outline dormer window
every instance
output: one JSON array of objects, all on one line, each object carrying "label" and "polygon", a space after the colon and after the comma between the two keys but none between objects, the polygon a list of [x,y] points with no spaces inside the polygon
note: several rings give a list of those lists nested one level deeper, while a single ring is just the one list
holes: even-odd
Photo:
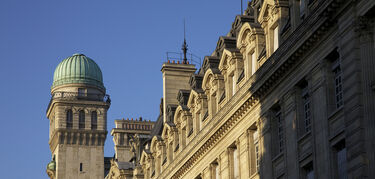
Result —
[{"label": "dormer window", "polygon": [[255,53],[254,51],[251,55],[252,70],[251,74],[253,75],[255,73],[257,65],[257,60],[255,54]]},{"label": "dormer window", "polygon": [[232,97],[236,92],[236,82],[235,75],[233,75],[231,76],[232,80]]},{"label": "dormer window", "polygon": [[276,26],[273,30],[273,52],[274,52],[278,49],[279,45],[279,26]]}]

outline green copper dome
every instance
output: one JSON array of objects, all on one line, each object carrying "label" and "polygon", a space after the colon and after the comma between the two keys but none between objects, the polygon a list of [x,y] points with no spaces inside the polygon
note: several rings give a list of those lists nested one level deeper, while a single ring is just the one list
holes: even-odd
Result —
[{"label": "green copper dome", "polygon": [[74,54],[74,55],[63,60],[57,67],[54,73],[53,84],[51,88],[54,88],[61,85],[70,84],[86,84],[95,86],[104,89],[102,73],[98,65],[91,59],[82,54]]}]

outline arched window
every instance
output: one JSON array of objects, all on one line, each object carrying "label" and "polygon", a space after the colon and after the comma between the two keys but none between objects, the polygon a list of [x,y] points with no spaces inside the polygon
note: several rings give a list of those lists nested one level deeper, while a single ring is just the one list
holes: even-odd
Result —
[{"label": "arched window", "polygon": [[69,109],[68,111],[67,109],[66,118],[66,128],[72,128],[73,126],[73,114],[71,109]]},{"label": "arched window", "polygon": [[79,129],[84,129],[85,127],[85,114],[83,110],[82,110],[80,111],[79,112]]},{"label": "arched window", "polygon": [[93,111],[91,115],[91,129],[97,129],[97,112],[95,111]]}]

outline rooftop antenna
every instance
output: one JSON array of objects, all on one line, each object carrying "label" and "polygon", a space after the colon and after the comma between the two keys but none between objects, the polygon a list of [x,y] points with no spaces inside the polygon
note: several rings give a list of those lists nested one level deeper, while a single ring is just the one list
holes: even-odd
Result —
[{"label": "rooftop antenna", "polygon": [[242,15],[243,11],[243,0],[241,0],[241,11],[240,15]]},{"label": "rooftop antenna", "polygon": [[186,38],[186,34],[185,30],[186,32],[185,27],[186,29],[185,24],[185,18],[184,20],[184,42],[182,46],[182,48],[184,56],[183,60],[183,64],[187,64],[187,57],[186,56],[188,48],[187,47]]}]

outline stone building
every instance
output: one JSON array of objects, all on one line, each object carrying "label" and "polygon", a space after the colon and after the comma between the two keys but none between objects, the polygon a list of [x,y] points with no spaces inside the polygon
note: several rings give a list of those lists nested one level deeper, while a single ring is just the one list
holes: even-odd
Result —
[{"label": "stone building", "polygon": [[151,131],[155,123],[148,120],[139,119],[115,120],[115,127],[111,132],[115,146],[115,157],[104,157],[104,145],[107,133],[107,111],[110,107],[111,101],[103,84],[103,80],[102,73],[98,65],[91,59],[82,54],[75,54],[63,60],[57,67],[54,73],[53,83],[51,89],[51,99],[47,109],[47,117],[50,121],[50,125],[49,142],[52,155],[52,160],[47,166],[47,173],[49,177],[53,179],[86,178],[94,179],[113,178],[143,178],[143,172],[139,164],[140,157],[144,144],[151,139]]},{"label": "stone building", "polygon": [[375,76],[374,72],[375,64],[375,25],[375,1],[361,0],[253,0],[242,15],[236,16],[229,33],[218,40],[216,49],[210,56],[206,56],[202,65],[196,74],[194,66],[186,63],[168,62],[162,65],[164,98],[163,123],[148,145],[150,150],[143,150],[140,162],[144,172],[144,179],[175,179],[215,179],[262,178],[266,179],[297,178],[375,178]]},{"label": "stone building", "polygon": [[[104,175],[104,165],[103,146],[106,132],[106,112],[110,105],[110,99],[106,96],[99,68],[78,73],[85,75],[83,79],[75,75],[78,71],[73,59],[81,59],[92,66],[93,61],[82,55],[73,55],[57,67],[51,92],[52,98],[47,113],[51,125],[50,142],[53,160],[47,167],[47,173],[52,178],[105,178],[109,179],[128,178],[161,179],[228,179],[259,178],[266,179],[299,178],[303,179],[322,178],[375,178],[375,60],[375,1],[365,0],[252,0],[242,15],[236,16],[230,30],[226,36],[219,37],[216,48],[211,55],[205,57],[202,66],[197,67],[186,60],[165,62],[162,66],[163,84],[163,99],[160,106],[160,114],[154,123],[143,123],[139,120],[116,120],[116,127],[111,133],[114,138],[116,154],[110,161],[109,171]],[[151,125],[152,129],[139,127],[134,131],[127,127],[129,123]],[[69,78],[60,74],[68,74]]]},{"label": "stone building", "polygon": [[81,54],[74,54],[74,55],[62,61],[56,68],[51,89],[51,99],[47,109],[47,116],[50,121],[49,143],[53,161],[47,167],[47,172],[50,178],[62,179],[69,178],[104,178],[104,144],[107,132],[107,111],[110,106],[110,99],[103,84],[102,73],[97,64],[91,59]]}]

